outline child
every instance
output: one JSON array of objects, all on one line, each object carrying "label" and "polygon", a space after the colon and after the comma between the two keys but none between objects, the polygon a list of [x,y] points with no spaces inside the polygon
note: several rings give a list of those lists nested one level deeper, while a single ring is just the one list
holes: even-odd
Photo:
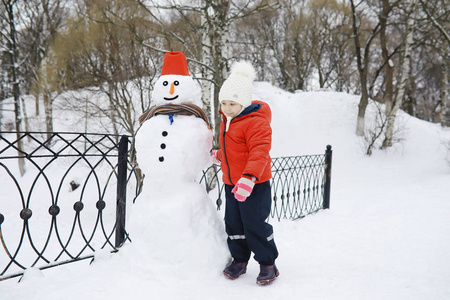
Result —
[{"label": "child", "polygon": [[256,260],[260,265],[260,272],[256,282],[263,285],[273,281],[279,274],[275,263],[278,253],[273,237],[273,230],[271,225],[265,222],[271,211],[271,159],[269,153],[271,146],[271,109],[266,103],[259,101],[251,101],[253,81],[255,76],[255,71],[249,62],[236,62],[232,67],[230,76],[224,83],[219,93],[219,100],[221,104],[222,123],[220,129],[220,139],[221,149],[212,152],[214,157],[221,165],[226,196],[225,219],[226,231],[228,235],[227,242],[233,261],[223,272],[229,279],[235,279],[246,272],[247,265],[252,251]]}]

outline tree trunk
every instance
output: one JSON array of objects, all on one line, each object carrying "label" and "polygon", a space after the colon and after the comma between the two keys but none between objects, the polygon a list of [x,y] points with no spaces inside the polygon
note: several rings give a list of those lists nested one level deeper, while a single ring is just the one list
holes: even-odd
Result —
[{"label": "tree trunk", "polygon": [[[108,80],[108,88],[109,108],[109,119],[111,120],[113,128],[113,134],[117,136],[118,136],[119,132],[117,124],[117,113],[115,104],[114,93],[115,88],[112,82]],[[116,141],[118,142],[118,138]]]},{"label": "tree trunk", "polygon": [[[229,32],[228,28],[229,24],[228,16],[230,5],[229,1],[223,0],[219,1],[216,1],[213,6],[213,16],[210,18],[209,31],[211,47],[211,56],[214,73],[213,74],[214,83],[213,100],[214,112],[218,112],[220,106],[218,94],[228,72],[228,67],[227,63],[229,58]],[[213,147],[219,147],[220,124],[222,120],[220,113],[215,113],[213,125],[214,127],[214,132]]]},{"label": "tree trunk", "polygon": [[[3,109],[3,99],[7,98],[5,96],[4,85],[4,81],[3,77],[1,77],[0,78],[0,132],[2,131],[2,127]],[[0,76],[4,75],[2,74],[0,74]],[[0,71],[1,73],[1,69]]]},{"label": "tree trunk", "polygon": [[201,15],[202,44],[201,61],[201,72],[202,78],[200,83],[202,92],[202,103],[203,109],[212,125],[213,123],[214,117],[217,112],[215,108],[212,104],[213,99],[211,99],[212,95],[211,90],[212,86],[211,82],[212,74],[210,67],[212,65],[211,50],[211,41],[209,32],[208,11],[206,1],[202,0],[201,5],[204,9]]},{"label": "tree trunk", "polygon": [[48,91],[44,91],[43,94],[43,99],[45,114],[45,122],[46,126],[47,138],[51,138],[51,132],[53,132],[53,111],[52,102],[53,102],[50,94]]},{"label": "tree trunk", "polygon": [[380,43],[383,60],[384,64],[385,78],[385,88],[384,95],[385,113],[387,117],[392,108],[393,97],[394,93],[393,92],[394,66],[390,58],[387,45],[387,41],[388,39],[386,35],[387,25],[388,16],[392,9],[392,7],[389,2],[389,0],[383,0],[383,4],[382,13],[380,17]]},{"label": "tree trunk", "polygon": [[319,85],[320,89],[323,89],[324,87],[324,78],[321,68],[318,68],[319,81]]},{"label": "tree trunk", "polygon": [[442,75],[441,100],[440,121],[442,126],[446,127],[450,127],[450,100],[448,96],[448,88],[449,90],[448,81],[448,56],[449,58],[448,52],[448,48],[447,50],[447,54],[442,64]]},{"label": "tree trunk", "polygon": [[368,97],[367,82],[367,68],[365,68],[365,65],[362,60],[360,38],[357,25],[355,24],[357,23],[356,8],[352,0],[351,2],[352,14],[352,25],[354,37],[356,55],[358,70],[360,76],[361,94],[360,102],[358,106],[358,110],[356,130],[356,136],[363,136],[365,129],[365,113],[368,103]]},{"label": "tree trunk", "polygon": [[[361,95],[360,102],[358,105],[358,113],[357,118],[356,135],[358,136],[362,136],[364,135],[365,127],[365,112],[368,105],[369,96],[368,94],[367,87],[364,83],[364,85],[361,85]],[[361,75],[361,76],[365,78],[365,75]]]},{"label": "tree trunk", "polygon": [[395,121],[396,115],[398,111],[402,104],[405,93],[407,80],[409,76],[410,70],[411,50],[413,41],[413,37],[415,21],[414,15],[415,7],[416,0],[411,0],[409,6],[410,11],[409,11],[406,28],[406,33],[404,55],[403,61],[401,67],[401,71],[399,84],[397,94],[392,109],[387,118],[385,139],[383,142],[382,148],[392,147],[393,143],[393,138]]},{"label": "tree trunk", "polygon": [[35,99],[35,115],[38,116],[40,115],[39,102],[40,91],[39,90],[39,83],[36,83],[34,89],[33,88],[32,93]]},{"label": "tree trunk", "polygon": [[16,34],[14,10],[15,1],[9,0],[11,1],[4,1],[5,11],[7,15],[8,22],[9,28],[9,42],[7,46],[9,51],[4,51],[7,55],[10,67],[9,72],[9,76],[11,80],[12,87],[14,100],[15,124],[16,130],[17,144],[17,149],[19,158],[18,161],[19,171],[22,177],[25,173],[25,161],[22,154],[23,144],[22,140],[20,139],[20,135],[22,120],[22,113],[21,108],[20,95],[19,82],[17,76],[17,53]]}]

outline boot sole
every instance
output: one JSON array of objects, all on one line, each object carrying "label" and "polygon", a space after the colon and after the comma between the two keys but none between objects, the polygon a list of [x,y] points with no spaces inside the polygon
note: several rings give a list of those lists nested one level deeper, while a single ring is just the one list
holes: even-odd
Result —
[{"label": "boot sole", "polygon": [[262,286],[265,285],[272,283],[279,275],[279,271],[277,270],[275,277],[269,279],[261,280],[257,281],[257,284]]},{"label": "boot sole", "polygon": [[228,278],[232,280],[234,280],[238,278],[240,276],[246,273],[246,269],[244,269],[238,276],[234,277],[225,272],[222,273]]}]

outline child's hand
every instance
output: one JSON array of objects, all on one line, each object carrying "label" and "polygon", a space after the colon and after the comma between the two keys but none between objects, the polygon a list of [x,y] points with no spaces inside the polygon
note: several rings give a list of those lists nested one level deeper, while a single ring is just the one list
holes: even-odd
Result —
[{"label": "child's hand", "polygon": [[255,182],[254,181],[244,177],[241,177],[235,186],[232,190],[232,193],[234,193],[236,199],[241,202],[245,201],[248,196],[250,196],[251,193],[255,184]]},{"label": "child's hand", "polygon": [[218,164],[220,165],[221,163],[221,161],[217,159],[217,154],[218,150],[211,150],[211,155],[213,159],[213,163]]}]

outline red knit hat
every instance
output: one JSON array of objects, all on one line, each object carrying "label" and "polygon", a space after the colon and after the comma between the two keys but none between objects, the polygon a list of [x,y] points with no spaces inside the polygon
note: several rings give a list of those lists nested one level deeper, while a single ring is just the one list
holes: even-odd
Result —
[{"label": "red knit hat", "polygon": [[177,75],[190,76],[189,74],[186,57],[185,57],[184,53],[180,52],[167,52],[164,57],[163,65],[162,69],[161,76],[166,75]]}]

